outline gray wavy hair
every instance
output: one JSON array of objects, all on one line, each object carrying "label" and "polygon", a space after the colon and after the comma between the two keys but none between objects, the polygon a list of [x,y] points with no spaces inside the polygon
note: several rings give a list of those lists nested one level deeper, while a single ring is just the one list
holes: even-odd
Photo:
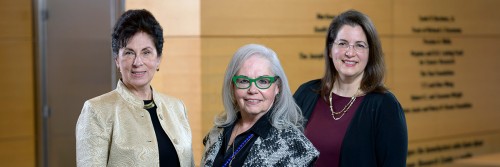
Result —
[{"label": "gray wavy hair", "polygon": [[232,78],[240,69],[243,62],[253,56],[260,56],[268,60],[271,65],[271,71],[277,76],[279,76],[279,80],[274,84],[279,84],[279,92],[275,97],[272,109],[270,117],[270,123],[275,127],[279,129],[283,129],[291,126],[303,130],[303,117],[300,109],[295,102],[290,89],[286,75],[275,52],[271,49],[262,45],[256,44],[249,44],[239,48],[232,58],[226,70],[222,90],[222,98],[225,111],[216,117],[215,122],[215,126],[224,127],[231,125],[236,121],[239,110],[234,95],[234,90],[235,88],[232,82]]}]

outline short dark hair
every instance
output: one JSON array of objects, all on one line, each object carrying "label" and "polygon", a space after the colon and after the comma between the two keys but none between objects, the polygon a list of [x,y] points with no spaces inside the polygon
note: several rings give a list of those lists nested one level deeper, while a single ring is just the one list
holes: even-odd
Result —
[{"label": "short dark hair", "polygon": [[338,72],[334,66],[332,59],[330,56],[332,47],[339,31],[345,25],[355,26],[359,25],[363,30],[366,35],[369,48],[369,56],[367,65],[364,70],[364,75],[361,82],[360,89],[366,92],[384,92],[388,89],[384,86],[383,81],[385,73],[385,68],[384,57],[379,37],[374,25],[368,16],[356,10],[349,10],[340,14],[333,19],[329,27],[326,38],[324,55],[325,59],[325,72],[323,77],[321,80],[321,90],[319,90],[322,97],[324,97],[329,93],[333,86],[333,84],[338,76]]},{"label": "short dark hair", "polygon": [[139,32],[144,32],[151,36],[159,57],[162,53],[162,49],[164,41],[162,28],[153,15],[148,11],[144,9],[139,10],[129,10],[122,14],[115,25],[113,29],[112,38],[112,51],[114,56],[118,56],[119,49],[125,47],[132,36]]}]

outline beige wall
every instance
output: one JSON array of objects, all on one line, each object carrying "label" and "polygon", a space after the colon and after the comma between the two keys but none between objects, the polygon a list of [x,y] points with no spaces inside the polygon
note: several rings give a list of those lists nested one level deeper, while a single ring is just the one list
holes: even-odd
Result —
[{"label": "beige wall", "polygon": [[35,101],[34,66],[32,24],[32,0],[17,0],[15,1],[0,1],[0,70],[2,74],[0,85],[0,104],[2,108],[0,112],[0,166],[35,166],[35,156],[36,152],[35,145]]}]

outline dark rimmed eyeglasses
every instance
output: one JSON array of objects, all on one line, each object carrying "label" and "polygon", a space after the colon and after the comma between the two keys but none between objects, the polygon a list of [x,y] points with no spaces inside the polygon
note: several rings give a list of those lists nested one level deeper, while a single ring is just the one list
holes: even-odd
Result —
[{"label": "dark rimmed eyeglasses", "polygon": [[238,75],[233,77],[232,80],[236,87],[236,88],[241,89],[247,89],[251,86],[252,82],[255,83],[256,87],[260,89],[267,89],[275,82],[280,78],[277,76],[261,76],[254,79],[242,75]]}]

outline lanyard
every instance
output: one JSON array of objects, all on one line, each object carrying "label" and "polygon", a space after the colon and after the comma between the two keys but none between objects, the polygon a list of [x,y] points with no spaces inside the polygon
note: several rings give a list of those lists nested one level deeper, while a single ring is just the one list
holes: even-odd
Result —
[{"label": "lanyard", "polygon": [[[235,156],[245,145],[254,135],[255,134],[250,134],[238,147],[232,154],[231,157],[228,158],[225,162],[222,167],[227,167],[234,158]],[[234,144],[233,147],[234,149]]]}]

